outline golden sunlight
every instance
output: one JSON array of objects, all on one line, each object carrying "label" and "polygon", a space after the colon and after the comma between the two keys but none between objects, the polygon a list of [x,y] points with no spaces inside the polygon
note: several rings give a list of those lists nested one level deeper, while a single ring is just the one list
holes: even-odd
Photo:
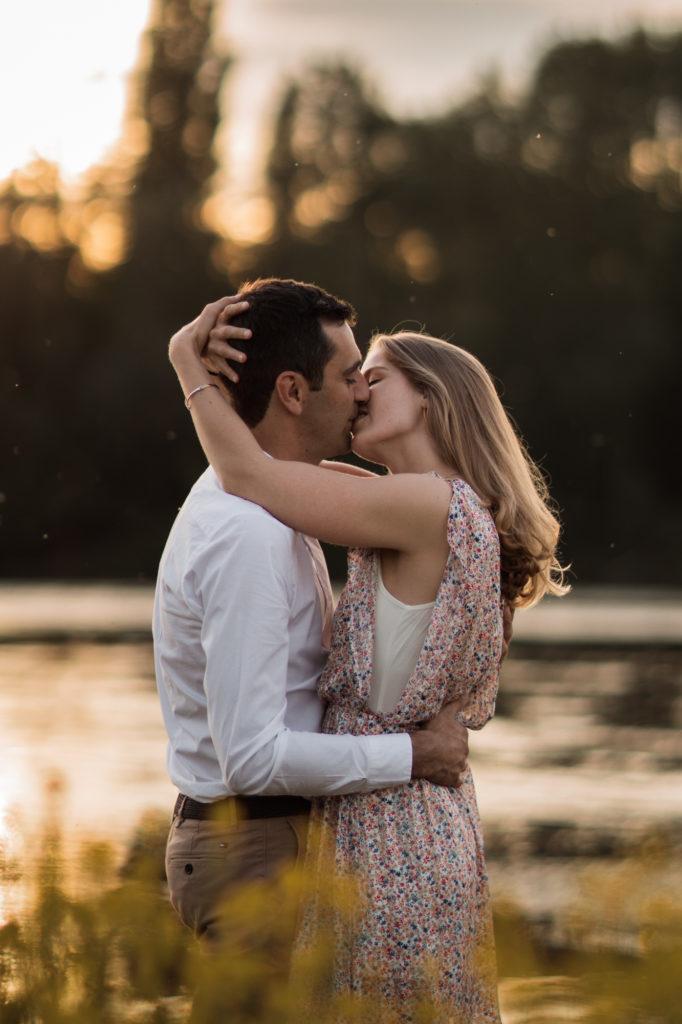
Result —
[{"label": "golden sunlight", "polygon": [[439,271],[439,255],[433,240],[428,233],[420,229],[412,229],[401,234],[396,247],[398,255],[402,260],[409,275],[420,283],[427,283],[437,278]]},{"label": "golden sunlight", "polygon": [[[304,66],[340,56],[365,69],[369,79],[377,84],[389,111],[422,116],[469,92],[484,68],[498,67],[512,88],[525,80],[530,54],[559,33],[621,33],[637,22],[659,30],[674,29],[682,17],[682,0],[603,0],[598,8],[584,0],[570,5],[512,0],[498,6],[493,20],[487,4],[422,0],[419,21],[422,45],[415,51],[412,19],[390,17],[391,0],[381,0],[354,8],[334,0],[278,0],[215,0],[217,49],[235,58],[227,78],[224,111],[227,117],[219,133],[218,149],[226,155],[230,189],[241,198],[259,192],[269,129],[284,79],[300,72]],[[141,36],[152,10],[151,0],[118,0],[118,4],[94,4],[86,0],[26,0],[6,5],[0,39],[0,91],[5,98],[0,153],[0,180],[39,157],[59,165],[61,179],[70,185],[89,168],[104,161],[122,133],[129,78],[139,59]],[[370,157],[377,167],[387,169],[403,161],[399,142],[390,133],[376,142]],[[550,149],[529,142],[527,157],[532,166],[551,157]],[[141,126],[128,152],[144,149],[145,127]],[[321,215],[311,202],[302,210],[304,222]],[[256,231],[261,238],[268,234],[261,225]]]},{"label": "golden sunlight", "polygon": [[274,225],[274,212],[272,204],[266,197],[253,197],[242,200],[232,200],[226,195],[220,193],[206,200],[202,208],[202,218],[206,225],[238,243],[245,244],[262,244],[270,239]]},{"label": "golden sunlight", "polygon": [[93,4],[85,0],[63,0],[58,4],[29,0],[9,5],[3,12],[3,32],[0,41],[0,87],[3,97],[3,132],[0,141],[0,179],[39,155],[59,164],[66,178],[77,176],[102,158],[118,135],[125,107],[128,75],[136,62],[140,35],[148,18],[148,4],[137,0],[120,0],[112,5]]}]

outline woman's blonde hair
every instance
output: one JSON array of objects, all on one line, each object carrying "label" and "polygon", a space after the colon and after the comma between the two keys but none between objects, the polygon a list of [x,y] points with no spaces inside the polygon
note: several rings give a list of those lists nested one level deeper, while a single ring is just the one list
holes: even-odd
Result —
[{"label": "woman's blonde hair", "polygon": [[523,446],[498,396],[490,376],[482,364],[470,353],[448,342],[418,333],[400,332],[391,335],[381,334],[373,336],[370,349],[381,346],[388,358],[428,400],[425,414],[428,428],[442,458],[472,487],[491,509],[500,538],[502,589],[503,596],[514,606],[527,607],[537,603],[545,594],[564,595],[570,588],[564,582],[564,570],[557,561],[556,551],[560,528],[551,506],[547,484],[540,470]]}]

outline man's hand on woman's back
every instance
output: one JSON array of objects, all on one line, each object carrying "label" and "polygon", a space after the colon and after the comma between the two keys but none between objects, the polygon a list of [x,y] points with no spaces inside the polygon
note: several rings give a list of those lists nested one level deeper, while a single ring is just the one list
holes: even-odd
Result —
[{"label": "man's hand on woman's back", "polygon": [[462,707],[457,702],[443,706],[440,712],[421,729],[411,734],[413,753],[412,777],[424,779],[438,785],[457,787],[460,783],[460,775],[465,769],[469,750],[468,745],[468,730],[456,719]]}]

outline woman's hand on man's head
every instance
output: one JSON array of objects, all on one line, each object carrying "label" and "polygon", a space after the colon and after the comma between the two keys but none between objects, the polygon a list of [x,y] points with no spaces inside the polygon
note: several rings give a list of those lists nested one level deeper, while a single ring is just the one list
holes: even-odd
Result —
[{"label": "woman's hand on man's head", "polygon": [[242,341],[250,339],[252,335],[251,329],[235,326],[230,323],[230,318],[244,312],[248,307],[248,301],[238,301],[225,306],[219,314],[215,324],[209,333],[207,342],[202,353],[202,361],[209,372],[220,374],[234,383],[238,383],[240,377],[230,362],[244,363],[248,357],[242,351],[233,347],[229,342],[237,340]]},{"label": "woman's hand on man's head", "polygon": [[[227,358],[243,361],[245,357],[228,343],[228,339],[243,340],[251,336],[251,331],[246,328],[237,327],[230,324],[229,318],[245,311],[249,304],[238,295],[223,298],[213,303],[209,303],[195,319],[184,326],[172,336],[169,347],[169,359],[174,367],[188,359],[210,360],[217,365],[214,371],[224,373],[230,379],[238,379],[233,369],[227,365]],[[207,352],[211,336],[214,332],[218,332],[214,337],[210,353]]]}]

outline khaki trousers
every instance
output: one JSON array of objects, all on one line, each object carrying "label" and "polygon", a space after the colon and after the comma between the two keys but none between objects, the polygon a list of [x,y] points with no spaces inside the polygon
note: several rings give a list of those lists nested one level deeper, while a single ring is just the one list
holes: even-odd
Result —
[{"label": "khaki trousers", "polygon": [[[308,820],[306,814],[283,817],[241,820],[232,823],[187,819],[175,815],[168,836],[166,851],[166,871],[171,903],[183,923],[211,944],[220,942],[224,935],[224,919],[221,914],[221,903],[241,884],[272,881],[282,869],[298,864],[304,853]],[[245,942],[250,947],[258,945],[258,922],[254,920],[254,926]],[[278,909],[269,900],[267,915],[277,914]]]}]

